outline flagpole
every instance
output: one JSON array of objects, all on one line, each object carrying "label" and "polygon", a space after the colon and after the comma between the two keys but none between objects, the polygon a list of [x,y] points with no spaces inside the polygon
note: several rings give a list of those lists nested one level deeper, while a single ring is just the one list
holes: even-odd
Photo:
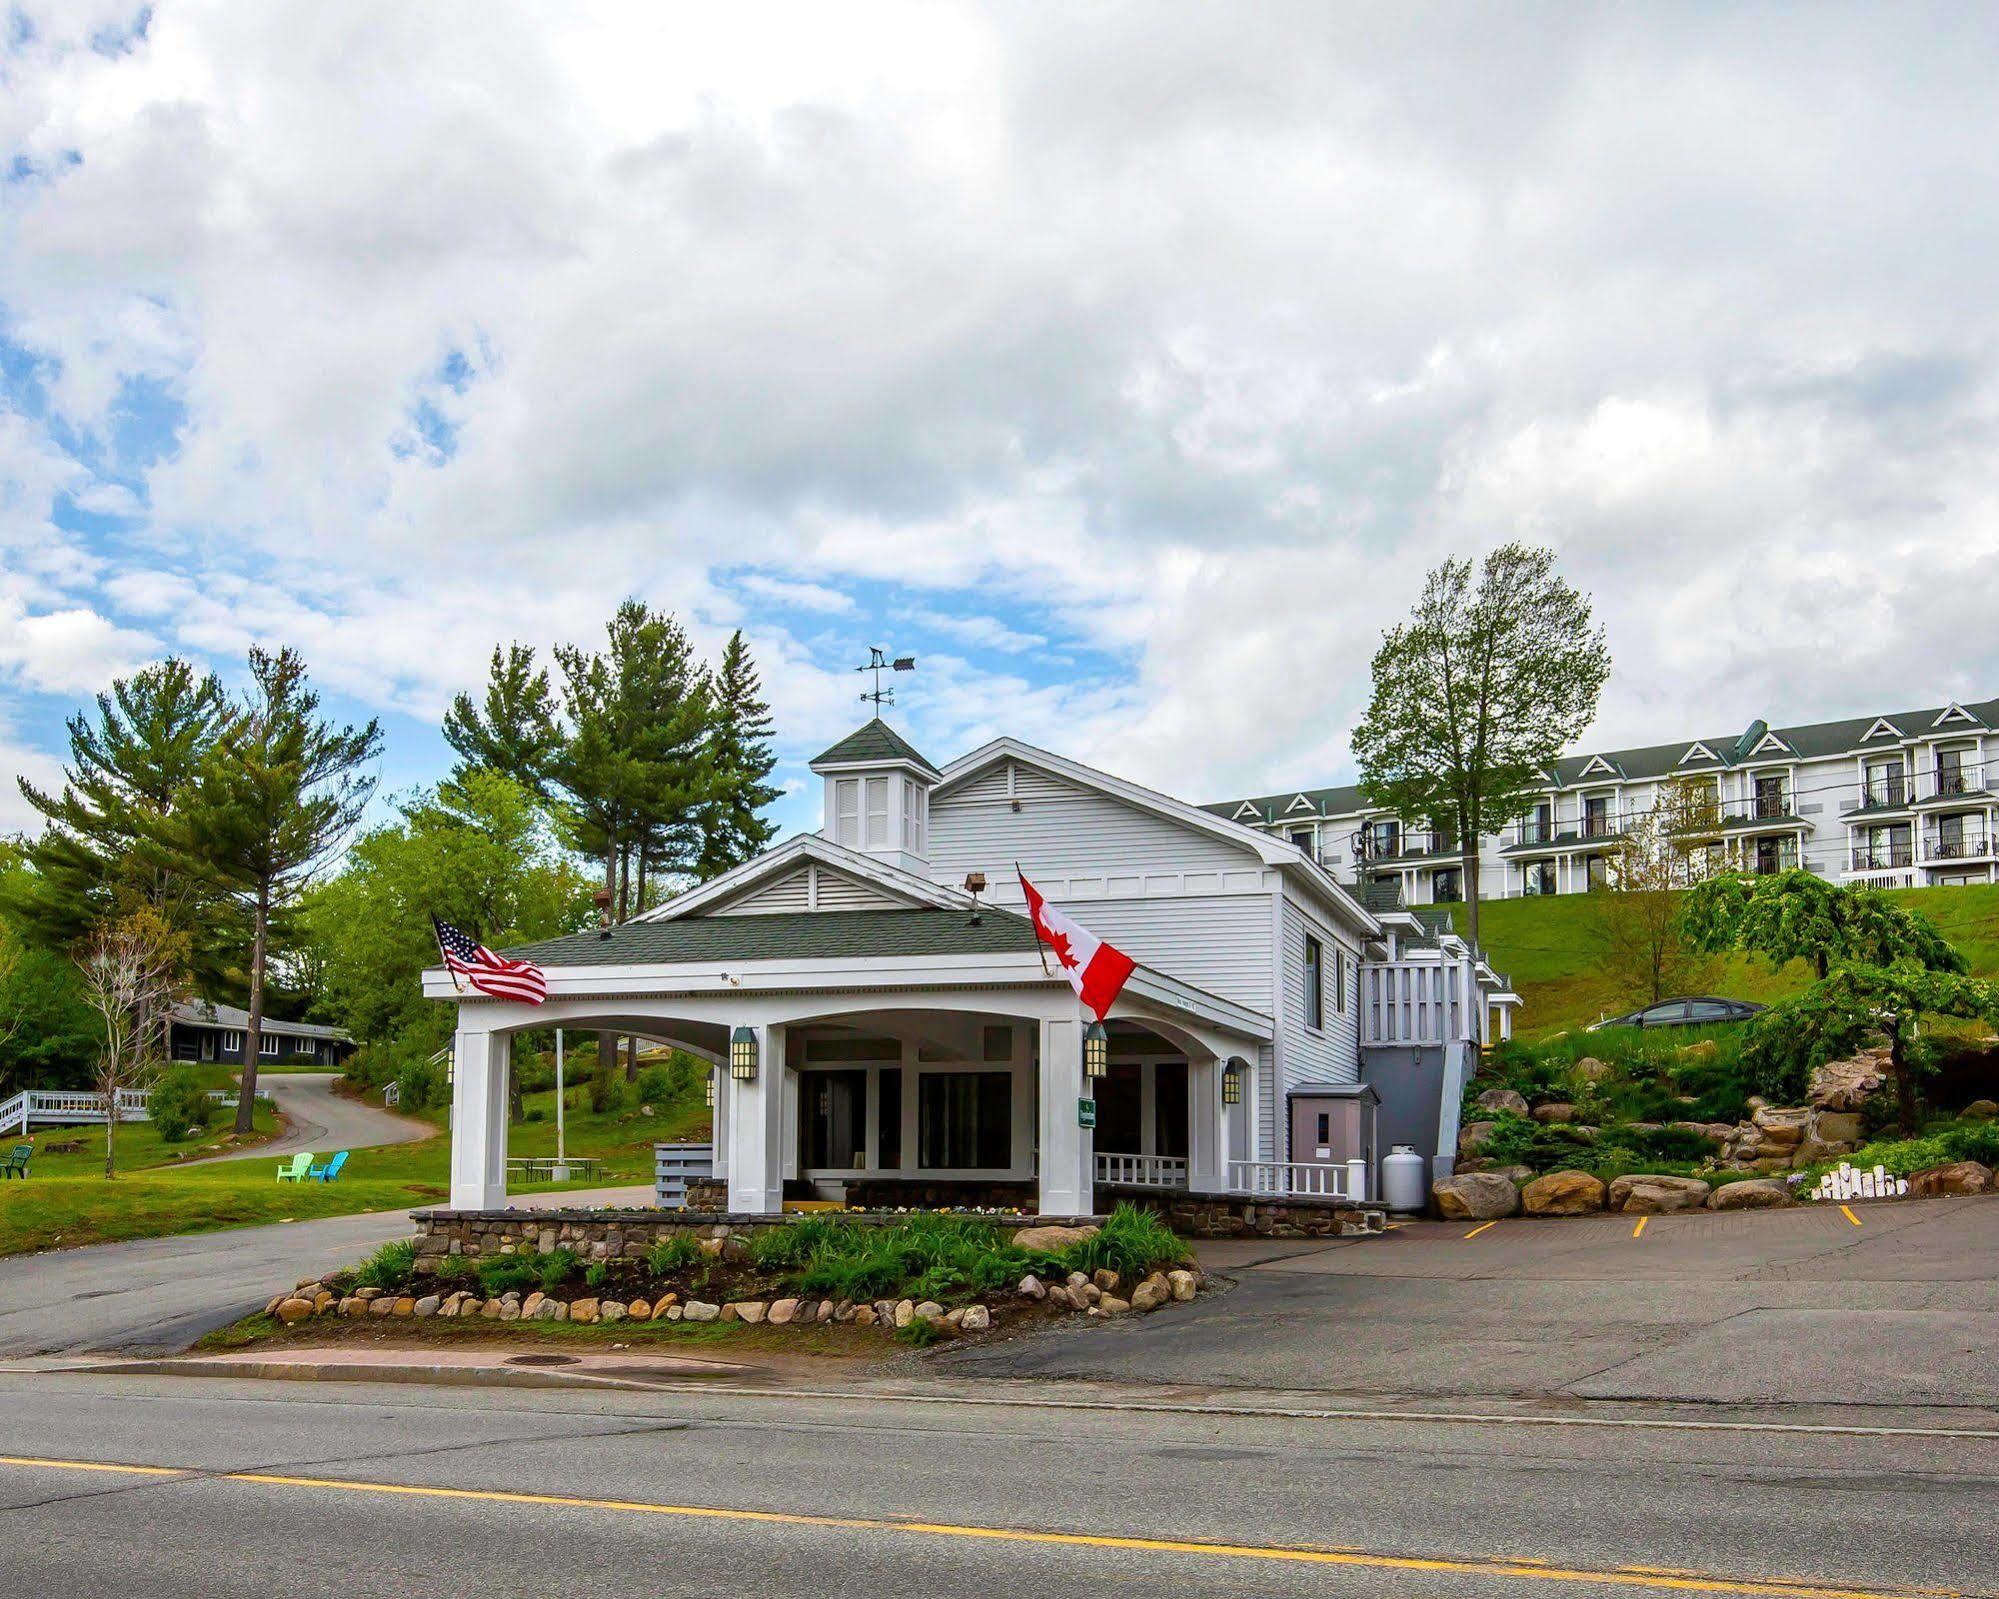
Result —
[{"label": "flagpole", "polygon": [[556,1090],[557,1094],[556,1113],[557,1145],[556,1164],[551,1174],[552,1180],[558,1182],[568,1181],[569,1177],[565,1154],[565,1107],[563,1030],[559,1025],[556,1030]]},{"label": "flagpole", "polygon": [[[1053,976],[1048,967],[1045,945],[1044,945],[1038,924],[1035,928],[1036,936],[1036,949],[1042,965],[1045,977]],[[1026,881],[1017,859],[1015,863],[1016,876],[1022,887],[1025,899]],[[1033,920],[1030,907],[1030,922]]]}]

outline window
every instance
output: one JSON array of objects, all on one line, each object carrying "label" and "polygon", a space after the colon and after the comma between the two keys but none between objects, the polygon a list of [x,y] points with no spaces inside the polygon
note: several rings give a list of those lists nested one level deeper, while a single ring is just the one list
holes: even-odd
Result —
[{"label": "window", "polygon": [[1555,863],[1551,861],[1541,861],[1524,866],[1525,890],[1528,895],[1551,895],[1557,892],[1557,876]]},{"label": "window", "polygon": [[1687,1002],[1686,1019],[1695,1024],[1734,1020],[1737,1014],[1736,1008],[1724,1000],[1700,999]]},{"label": "window", "polygon": [[1323,1028],[1323,952],[1321,941],[1307,934],[1304,941],[1304,990],[1305,1024],[1308,1028],[1316,1030]]},{"label": "window", "polygon": [[1390,819],[1373,822],[1369,828],[1369,853],[1376,859],[1391,857],[1399,853],[1399,836],[1400,826],[1397,820]]},{"label": "window", "polygon": [[240,1057],[244,1042],[243,1034],[239,1031],[225,1031],[221,1038],[221,1049],[226,1054]]},{"label": "window", "polygon": [[857,1170],[865,1167],[865,1117],[868,1073],[861,1069],[804,1072],[800,1077],[803,1165],[810,1169]]},{"label": "window", "polygon": [[869,849],[886,848],[889,842],[888,799],[889,782],[886,777],[865,778],[865,847]]},{"label": "window", "polygon": [[1904,763],[1899,757],[1891,761],[1871,762],[1867,768],[1865,803],[1876,806],[1901,806],[1907,801]]},{"label": "window", "polygon": [[916,784],[907,782],[903,785],[904,807],[902,821],[902,843],[904,850],[913,855],[922,856],[925,852],[927,791]]},{"label": "window", "polygon": [[1012,1075],[1010,1072],[926,1072],[919,1077],[919,1166],[928,1169],[1009,1169],[1012,1157]]},{"label": "window", "polygon": [[1553,803],[1547,799],[1536,803],[1530,816],[1521,823],[1521,842],[1528,845],[1546,843],[1553,837]]},{"label": "window", "polygon": [[1586,837],[1596,838],[1608,836],[1611,830],[1610,815],[1610,799],[1606,796],[1591,796],[1585,800],[1584,819],[1584,832]]},{"label": "window", "polygon": [[886,1171],[899,1170],[901,1166],[902,1094],[903,1073],[899,1067],[882,1069],[877,1076],[877,1168]]},{"label": "window", "polygon": [[1314,856],[1314,830],[1309,827],[1292,829],[1287,836],[1289,842],[1307,856]]},{"label": "window", "polygon": [[1461,868],[1448,868],[1437,871],[1433,878],[1433,902],[1440,904],[1461,902],[1463,898]]},{"label": "window", "polygon": [[1335,960],[1335,1011],[1340,1014],[1346,1014],[1349,988],[1354,979],[1349,958],[1342,956]]},{"label": "window", "polygon": [[1785,778],[1781,775],[1757,776],[1754,783],[1755,813],[1756,819],[1768,819],[1779,818],[1788,814],[1785,793]]},{"label": "window", "polygon": [[267,1033],[261,1036],[259,1052],[260,1057],[266,1057],[275,1058],[280,1054],[284,1040],[272,1034]]},{"label": "window", "polygon": [[837,843],[853,847],[859,845],[858,814],[860,784],[858,779],[840,779],[834,783],[834,801],[835,809],[834,836]]}]

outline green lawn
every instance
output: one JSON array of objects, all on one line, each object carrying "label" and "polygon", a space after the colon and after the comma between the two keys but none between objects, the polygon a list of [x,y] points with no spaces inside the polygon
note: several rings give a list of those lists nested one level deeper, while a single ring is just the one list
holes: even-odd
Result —
[{"label": "green lawn", "polygon": [[[170,1165],[176,1146],[162,1146],[147,1124],[129,1124],[119,1129],[121,1177],[101,1177],[103,1128],[38,1130],[36,1142],[84,1137],[85,1154],[36,1157],[29,1180],[0,1183],[0,1255],[131,1238],[209,1230],[221,1227],[394,1209],[443,1201],[448,1195],[449,1144],[443,1107],[425,1114],[441,1134],[425,1142],[354,1151],[335,1184],[276,1184],[277,1156],[189,1166]],[[689,1099],[645,1118],[635,1110],[597,1114],[588,1111],[586,1090],[572,1088],[566,1128],[568,1154],[597,1156],[603,1163],[590,1183],[522,1185],[522,1192],[651,1182],[654,1141],[705,1135],[709,1114],[696,1087]],[[514,1124],[509,1131],[510,1154],[551,1155],[556,1151],[552,1092],[527,1096],[527,1110],[540,1119]],[[197,1137],[180,1148],[195,1149],[203,1140]],[[272,1114],[260,1107],[260,1124]]]},{"label": "green lawn", "polygon": [[[1480,906],[1481,938],[1495,967],[1509,976],[1525,1003],[1516,1019],[1518,1035],[1531,1040],[1590,1023],[1600,1016],[1635,1009],[1648,996],[1621,992],[1597,970],[1593,941],[1595,905],[1591,895],[1564,895],[1485,902]],[[1966,956],[1976,975],[1999,979],[1999,884],[1892,891],[1894,898],[1929,917]],[[1801,963],[1776,971],[1760,958],[1733,956],[1724,958],[1713,992],[1764,1003],[1793,994],[1807,985],[1812,974]]]}]

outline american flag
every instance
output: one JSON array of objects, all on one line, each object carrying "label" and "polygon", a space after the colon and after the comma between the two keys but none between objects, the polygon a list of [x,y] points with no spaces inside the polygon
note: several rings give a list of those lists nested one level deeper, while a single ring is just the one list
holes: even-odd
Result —
[{"label": "american flag", "polygon": [[529,961],[506,959],[491,952],[462,931],[433,915],[434,932],[446,967],[456,978],[463,977],[478,991],[498,999],[533,1004],[543,1003],[548,992],[544,971]]}]

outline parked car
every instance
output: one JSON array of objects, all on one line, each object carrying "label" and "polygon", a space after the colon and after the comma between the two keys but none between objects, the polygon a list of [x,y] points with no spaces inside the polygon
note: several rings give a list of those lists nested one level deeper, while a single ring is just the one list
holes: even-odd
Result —
[{"label": "parked car", "polygon": [[1585,1030],[1592,1032],[1611,1027],[1655,1028],[1716,1025],[1746,1020],[1768,1008],[1759,1003],[1711,996],[1694,996],[1663,1000],[1628,1014],[1600,1020]]}]

